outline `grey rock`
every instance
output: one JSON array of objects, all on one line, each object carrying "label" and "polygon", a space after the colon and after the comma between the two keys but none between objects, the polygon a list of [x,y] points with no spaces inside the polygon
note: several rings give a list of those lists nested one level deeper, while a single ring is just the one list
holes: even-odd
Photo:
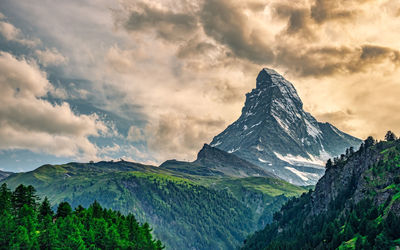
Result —
[{"label": "grey rock", "polygon": [[236,155],[291,183],[298,185],[314,185],[324,172],[324,164],[327,159],[340,154],[350,147],[357,147],[361,144],[360,140],[339,130],[329,123],[319,123],[310,113],[303,111],[303,104],[292,84],[274,70],[270,69],[263,69],[259,74],[256,81],[256,88],[246,95],[246,100],[240,118],[230,125],[221,133],[214,138],[210,145]]}]

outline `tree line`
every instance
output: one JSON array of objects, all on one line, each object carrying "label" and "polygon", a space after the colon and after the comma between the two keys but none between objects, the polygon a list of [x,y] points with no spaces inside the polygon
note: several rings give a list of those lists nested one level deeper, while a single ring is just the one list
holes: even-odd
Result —
[{"label": "tree line", "polygon": [[160,241],[152,238],[151,229],[148,223],[139,224],[133,214],[123,215],[119,212],[104,208],[96,201],[90,205],[87,209],[81,206],[72,209],[68,202],[61,202],[58,206],[57,210],[53,211],[47,197],[41,202],[37,195],[34,186],[28,186],[20,185],[12,192],[5,183],[0,188],[0,249],[141,249],[145,250],[156,249],[156,250],[165,248]]}]

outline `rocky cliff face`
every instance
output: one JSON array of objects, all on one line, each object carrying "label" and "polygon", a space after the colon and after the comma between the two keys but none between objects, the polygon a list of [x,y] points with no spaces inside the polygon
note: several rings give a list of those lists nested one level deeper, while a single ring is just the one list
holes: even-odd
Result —
[{"label": "rocky cliff face", "polygon": [[239,119],[229,126],[221,133],[214,138],[210,145],[238,156],[257,165],[287,181],[299,185],[315,184],[324,172],[324,163],[330,157],[342,154],[347,147],[359,147],[360,140],[342,132],[329,123],[320,123],[310,114],[303,110],[303,104],[293,85],[282,76],[272,69],[263,69],[257,77],[256,88],[246,95],[246,101]]},{"label": "rocky cliff face", "polygon": [[[400,179],[400,166],[399,162],[400,150],[400,142],[381,142],[373,146],[367,147],[363,147],[357,152],[349,156],[345,156],[337,161],[335,165],[327,169],[325,175],[319,180],[311,197],[313,205],[309,216],[314,216],[329,211],[331,204],[345,194],[347,194],[347,198],[344,202],[346,203],[348,208],[353,204],[357,204],[362,200],[369,197],[376,206],[380,206],[400,191],[396,187]],[[394,200],[393,212],[400,216],[400,210],[396,208],[400,206],[400,200]]]},{"label": "rocky cliff face", "polygon": [[283,206],[279,212],[274,215],[274,222],[261,231],[257,232],[246,240],[244,249],[394,249],[400,247],[400,140],[395,140],[380,142],[375,144],[373,140],[367,140],[356,153],[350,152],[327,164],[327,169],[324,175],[318,182],[314,190],[304,194],[300,197],[291,200]]}]

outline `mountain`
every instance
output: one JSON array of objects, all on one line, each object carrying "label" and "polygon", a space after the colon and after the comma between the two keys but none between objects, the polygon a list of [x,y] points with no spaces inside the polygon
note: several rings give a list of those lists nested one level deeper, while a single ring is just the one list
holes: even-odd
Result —
[{"label": "mountain", "polygon": [[0,171],[0,181],[6,178],[7,177],[13,173],[11,172]]},{"label": "mountain", "polygon": [[373,139],[369,137],[362,146],[359,151],[348,154],[327,163],[327,169],[325,174],[318,182],[314,190],[302,195],[301,197],[292,199],[284,205],[280,211],[274,215],[274,222],[270,224],[264,229],[249,237],[245,242],[243,249],[399,249],[400,243],[400,140],[375,143]]},{"label": "mountain", "polygon": [[[272,216],[289,197],[297,196],[306,191],[305,188],[295,186],[282,180],[269,176],[250,176],[261,170],[257,167],[223,151],[205,146],[194,163],[180,162],[173,167],[174,160],[159,167],[124,161],[114,162],[82,163],[71,163],[60,165],[44,165],[30,172],[14,174],[3,180],[10,188],[14,188],[20,184],[33,185],[40,197],[47,196],[54,206],[64,201],[69,202],[73,208],[81,204],[87,208],[96,200],[104,207],[119,211],[124,214],[133,213],[140,223],[148,222],[153,228],[155,237],[163,242],[168,249],[236,249],[249,233],[264,226],[272,221]],[[225,158],[246,171],[248,177],[236,177],[243,173],[235,170],[225,172],[228,163],[221,162]]]},{"label": "mountain", "polygon": [[267,176],[277,178],[277,177],[258,166],[257,166],[234,155],[214,147],[209,146],[208,144],[204,144],[203,148],[199,152],[197,158],[194,162],[186,162],[173,160],[169,160],[160,165],[160,168],[173,170],[187,173],[208,175],[238,177],[261,176]]},{"label": "mountain", "polygon": [[324,174],[324,163],[328,158],[342,154],[346,148],[359,146],[362,141],[339,130],[329,123],[320,123],[310,114],[303,110],[303,105],[293,85],[274,70],[265,68],[259,74],[256,81],[256,88],[246,95],[246,100],[240,118],[229,126],[212,140],[210,145],[236,155],[245,160],[257,165],[291,183],[298,185],[307,185],[314,184]]}]

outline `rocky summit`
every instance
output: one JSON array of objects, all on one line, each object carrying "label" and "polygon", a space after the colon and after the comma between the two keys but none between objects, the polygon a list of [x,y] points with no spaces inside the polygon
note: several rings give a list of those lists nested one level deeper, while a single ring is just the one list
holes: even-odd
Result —
[{"label": "rocky summit", "polygon": [[256,88],[246,95],[246,100],[240,118],[229,126],[212,140],[210,145],[236,155],[259,166],[285,180],[296,185],[314,185],[325,171],[324,164],[327,159],[342,154],[347,148],[360,146],[360,140],[341,131],[329,123],[318,122],[311,114],[303,110],[303,104],[294,86],[275,70],[264,68],[259,74],[256,81]]}]

